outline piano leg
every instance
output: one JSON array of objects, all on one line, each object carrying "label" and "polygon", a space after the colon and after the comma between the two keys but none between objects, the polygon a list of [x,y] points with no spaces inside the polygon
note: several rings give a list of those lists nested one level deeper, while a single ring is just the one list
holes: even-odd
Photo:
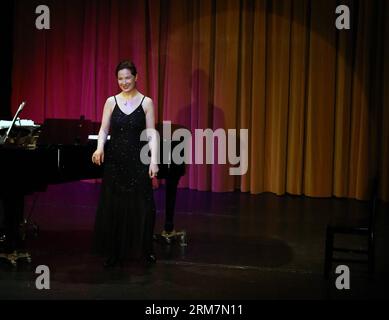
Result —
[{"label": "piano leg", "polygon": [[3,198],[4,214],[4,221],[6,241],[6,252],[12,252],[16,250],[22,249],[23,244],[20,232],[20,225],[23,221],[24,203],[24,195],[14,195]]},{"label": "piano leg", "polygon": [[[175,241],[179,240],[180,246],[187,246],[187,241],[186,232],[182,231],[176,232],[174,229],[174,216],[176,200],[177,189],[180,177],[173,177],[173,176],[166,179],[166,192],[165,197],[166,197],[165,220],[164,229],[160,236],[165,243],[169,244]],[[156,237],[158,240],[159,236]]]},{"label": "piano leg", "polygon": [[6,258],[11,264],[16,265],[17,259],[26,259],[29,263],[31,260],[30,254],[25,251],[25,246],[23,236],[21,232],[21,225],[23,221],[24,213],[24,195],[8,195],[2,198],[3,212],[4,236],[4,252],[0,256],[2,258]]},{"label": "piano leg", "polygon": [[164,228],[165,232],[169,233],[173,231],[174,229],[174,215],[176,199],[177,189],[179,181],[179,177],[171,177],[168,179],[166,179],[166,204],[165,223]]},{"label": "piano leg", "polygon": [[0,252],[3,248],[3,246],[5,242],[5,234],[4,217],[4,211],[3,202],[1,198],[0,200]]}]

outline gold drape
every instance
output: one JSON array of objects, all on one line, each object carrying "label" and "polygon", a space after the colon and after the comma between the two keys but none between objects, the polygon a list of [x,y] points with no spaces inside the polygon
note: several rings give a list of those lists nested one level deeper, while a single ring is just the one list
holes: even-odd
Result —
[{"label": "gold drape", "polygon": [[[190,187],[201,190],[229,191],[236,187],[252,193],[266,192],[300,194],[316,197],[338,196],[365,199],[369,197],[372,179],[378,175],[380,179],[380,197],[389,201],[388,141],[388,62],[382,58],[389,54],[386,38],[388,34],[388,15],[385,1],[344,1],[351,11],[351,30],[337,30],[335,26],[337,1],[280,0],[276,1],[255,0],[249,1],[230,0],[212,1],[171,1],[169,38],[166,43],[176,47],[169,51],[166,63],[168,71],[163,79],[166,91],[172,86],[165,81],[187,71],[192,72],[191,89],[180,92],[181,98],[191,106],[187,121],[191,128],[246,128],[250,129],[249,172],[241,177],[230,177],[224,167],[205,168],[192,166],[186,182]],[[169,118],[180,109],[176,92],[170,92],[171,98],[160,102],[161,117]],[[190,11],[190,15],[177,17],[174,13]]]}]

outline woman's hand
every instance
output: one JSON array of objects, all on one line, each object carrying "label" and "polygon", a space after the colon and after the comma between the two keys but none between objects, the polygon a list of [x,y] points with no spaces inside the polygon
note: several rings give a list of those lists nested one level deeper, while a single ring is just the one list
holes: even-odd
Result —
[{"label": "woman's hand", "polygon": [[157,177],[157,172],[158,174],[159,169],[157,164],[151,163],[149,166],[149,174],[150,178],[152,178]]},{"label": "woman's hand", "polygon": [[104,161],[104,151],[102,150],[97,149],[93,154],[92,157],[92,161],[93,163],[98,165],[100,166]]}]

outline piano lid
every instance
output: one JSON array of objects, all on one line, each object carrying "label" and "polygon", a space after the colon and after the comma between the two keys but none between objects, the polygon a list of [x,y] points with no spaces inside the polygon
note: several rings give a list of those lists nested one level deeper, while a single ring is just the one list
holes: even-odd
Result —
[{"label": "piano lid", "polygon": [[82,117],[79,119],[58,119],[54,118],[45,120],[42,126],[42,131],[38,140],[37,144],[40,145],[86,145],[88,142],[88,135],[95,132],[96,128],[95,123],[90,120],[86,120]]}]

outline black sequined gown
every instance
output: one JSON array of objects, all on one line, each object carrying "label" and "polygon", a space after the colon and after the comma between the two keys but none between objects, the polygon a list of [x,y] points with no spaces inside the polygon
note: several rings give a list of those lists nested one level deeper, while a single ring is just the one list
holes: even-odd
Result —
[{"label": "black sequined gown", "polygon": [[119,107],[115,98],[115,106],[111,116],[110,140],[105,150],[104,171],[100,197],[96,214],[93,247],[93,251],[106,257],[114,257],[121,260],[137,260],[145,257],[153,253],[152,246],[155,215],[155,206],[153,197],[152,184],[148,174],[148,165],[144,165],[140,159],[140,151],[147,142],[140,141],[141,132],[146,128],[145,114],[142,105],[144,99],[132,113],[126,115]]}]

